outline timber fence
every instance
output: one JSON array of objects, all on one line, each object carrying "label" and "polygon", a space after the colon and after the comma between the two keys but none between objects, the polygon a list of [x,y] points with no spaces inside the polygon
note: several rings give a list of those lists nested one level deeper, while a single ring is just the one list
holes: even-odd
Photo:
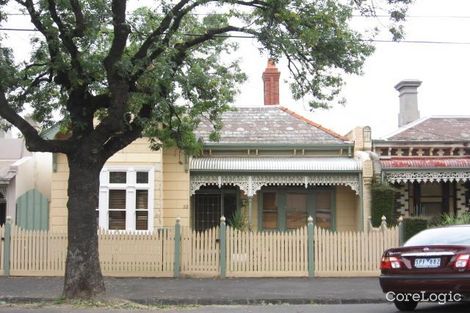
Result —
[{"label": "timber fence", "polygon": [[[174,228],[163,228],[152,232],[98,231],[100,263],[104,275],[119,277],[176,277],[181,276],[214,277],[314,277],[377,276],[381,256],[384,250],[399,245],[402,225],[388,228],[384,219],[381,227],[361,232],[336,232],[314,226],[313,219],[309,218],[307,225],[294,230],[282,231],[241,231],[225,224],[225,218],[221,218],[221,225],[204,231],[197,231],[180,225],[178,219]],[[67,234],[44,231],[25,230],[11,224],[9,218],[7,222],[0,230],[0,274],[16,276],[62,276],[65,272],[67,241]]]}]

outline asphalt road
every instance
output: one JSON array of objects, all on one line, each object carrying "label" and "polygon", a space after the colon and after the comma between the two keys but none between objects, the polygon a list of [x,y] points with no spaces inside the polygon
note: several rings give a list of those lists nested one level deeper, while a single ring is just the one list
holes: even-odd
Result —
[{"label": "asphalt road", "polygon": [[[65,305],[59,306],[23,305],[13,305],[15,306],[0,305],[0,313],[67,313],[122,313],[126,312],[147,313],[393,313],[397,311],[392,304],[350,304],[348,305],[260,305],[238,306],[200,306],[153,308],[149,309],[144,307],[124,308],[119,309],[74,307]],[[444,305],[424,304],[420,304],[415,312],[430,313],[459,313],[470,312],[470,303],[465,304]]]}]

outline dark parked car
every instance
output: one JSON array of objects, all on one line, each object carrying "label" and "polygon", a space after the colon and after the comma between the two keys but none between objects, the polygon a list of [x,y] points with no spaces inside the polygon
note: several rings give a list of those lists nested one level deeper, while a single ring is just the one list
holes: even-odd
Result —
[{"label": "dark parked car", "polygon": [[411,311],[415,309],[419,301],[437,301],[441,303],[460,301],[466,296],[470,295],[470,225],[455,225],[424,230],[411,238],[402,247],[386,250],[383,255],[380,267],[381,271],[380,282],[382,289],[386,294],[388,300],[393,301],[398,309],[402,311]]}]

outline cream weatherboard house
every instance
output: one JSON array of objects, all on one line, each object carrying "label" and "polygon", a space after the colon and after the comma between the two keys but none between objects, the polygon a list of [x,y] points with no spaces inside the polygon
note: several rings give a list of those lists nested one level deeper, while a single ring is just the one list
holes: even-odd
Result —
[{"label": "cream weatherboard house", "polygon": [[[317,225],[336,230],[360,230],[364,228],[370,211],[370,186],[372,178],[372,162],[364,151],[371,147],[370,131],[358,127],[346,137],[337,134],[284,107],[279,105],[279,73],[274,64],[269,62],[263,75],[265,104],[257,107],[241,107],[223,114],[222,118],[224,125],[218,142],[211,142],[208,137],[212,129],[209,124],[201,123],[196,135],[204,141],[203,155],[190,157],[175,149],[151,151],[146,138],[139,139],[109,159],[102,171],[100,179],[99,206],[95,212],[100,228],[115,230],[134,230],[151,231],[163,227],[173,226],[177,217],[181,218],[182,226],[190,226],[196,230],[205,230],[218,224],[222,215],[226,217],[229,224],[236,210],[243,210],[251,228],[260,230],[291,229],[306,225],[308,216],[313,216]],[[50,230],[55,231],[65,231],[67,224],[67,213],[66,209],[68,169],[65,156],[59,154],[54,156],[50,208]]]}]

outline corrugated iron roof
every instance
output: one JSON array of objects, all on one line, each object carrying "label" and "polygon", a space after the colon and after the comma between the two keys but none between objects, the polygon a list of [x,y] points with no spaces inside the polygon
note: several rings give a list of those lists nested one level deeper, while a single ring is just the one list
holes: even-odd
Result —
[{"label": "corrugated iron roof", "polygon": [[470,169],[470,158],[447,158],[449,159],[441,158],[407,158],[405,159],[394,159],[382,160],[380,161],[383,169],[419,169],[442,168],[463,168]]},{"label": "corrugated iron roof", "polygon": [[260,158],[236,157],[222,157],[218,158],[206,157],[200,158],[192,158],[190,164],[190,171],[211,172],[353,172],[362,170],[362,166],[361,162],[355,159],[343,158],[320,158],[274,157],[270,158],[264,157]]}]

